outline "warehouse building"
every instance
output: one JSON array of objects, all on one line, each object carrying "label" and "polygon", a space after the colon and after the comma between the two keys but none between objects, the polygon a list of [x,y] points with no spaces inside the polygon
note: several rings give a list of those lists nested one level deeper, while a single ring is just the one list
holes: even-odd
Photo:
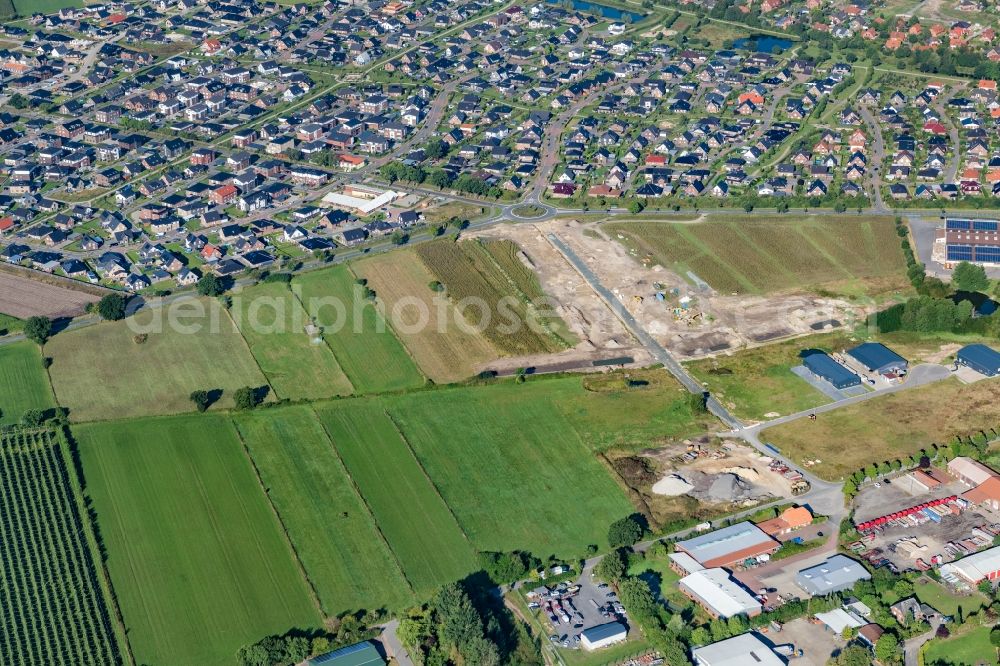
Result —
[{"label": "warehouse building", "polygon": [[889,377],[905,375],[908,367],[907,361],[895,352],[880,343],[872,342],[867,342],[845,352],[848,356],[871,374],[877,374]]},{"label": "warehouse building", "polygon": [[966,261],[981,264],[1000,264],[1000,223],[996,220],[972,219],[947,219],[944,227],[938,228],[935,241],[934,258],[950,268],[956,263]]},{"label": "warehouse building", "polygon": [[946,580],[950,576],[955,576],[972,586],[976,586],[983,580],[996,581],[1000,576],[1000,545],[968,556],[956,561],[943,565],[940,570],[942,575]]},{"label": "warehouse building", "polygon": [[386,662],[380,653],[375,644],[369,641],[365,641],[311,658],[306,661],[307,666],[386,666]]},{"label": "warehouse building", "polygon": [[956,355],[956,363],[970,368],[983,375],[993,377],[1000,374],[1000,353],[983,344],[970,344],[960,349]]},{"label": "warehouse building", "polygon": [[965,485],[971,487],[976,487],[993,477],[998,476],[997,472],[985,465],[971,458],[963,456],[959,456],[948,462],[947,469],[949,474]]},{"label": "warehouse building", "polygon": [[752,523],[745,521],[697,537],[677,542],[675,546],[677,551],[686,553],[705,568],[719,567],[731,567],[740,565],[747,561],[772,554],[778,550],[781,544]]},{"label": "warehouse building", "polygon": [[734,637],[692,650],[692,658],[695,666],[785,666],[785,661],[766,644],[754,632],[748,632]]},{"label": "warehouse building", "polygon": [[861,564],[841,554],[836,554],[818,565],[799,571],[795,580],[796,584],[803,590],[812,596],[821,596],[845,590],[853,587],[855,583],[861,580],[868,580],[872,577]]},{"label": "warehouse building", "polygon": [[827,354],[822,352],[814,352],[804,356],[803,365],[815,375],[825,380],[838,389],[843,389],[858,385],[862,382],[857,375],[836,361]]},{"label": "warehouse building", "polygon": [[619,622],[611,622],[595,626],[585,630],[581,634],[581,643],[586,650],[593,650],[609,646],[626,640],[627,636],[627,630],[625,626]]},{"label": "warehouse building", "polygon": [[762,607],[758,600],[745,589],[722,568],[712,568],[695,572],[681,579],[678,583],[679,589],[689,598],[700,605],[714,618],[727,619],[734,616],[741,615],[752,617],[761,613]]}]

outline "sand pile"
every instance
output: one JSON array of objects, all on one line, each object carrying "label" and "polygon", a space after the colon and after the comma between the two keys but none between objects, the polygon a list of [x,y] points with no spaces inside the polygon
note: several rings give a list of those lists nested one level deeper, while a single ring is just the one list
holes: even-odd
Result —
[{"label": "sand pile", "polygon": [[678,475],[674,474],[667,476],[655,483],[652,487],[652,492],[656,494],[668,496],[677,496],[687,494],[694,486]]}]

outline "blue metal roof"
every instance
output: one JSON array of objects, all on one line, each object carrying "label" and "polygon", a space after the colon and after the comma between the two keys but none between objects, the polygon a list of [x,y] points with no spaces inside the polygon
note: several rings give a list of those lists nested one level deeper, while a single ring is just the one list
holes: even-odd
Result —
[{"label": "blue metal roof", "polygon": [[985,374],[992,375],[1000,373],[1000,353],[993,349],[983,344],[970,344],[960,349],[956,355],[959,361]]},{"label": "blue metal roof", "polygon": [[378,652],[373,643],[367,641],[348,646],[310,659],[307,662],[312,666],[385,666],[386,662]]},{"label": "blue metal roof", "polygon": [[582,634],[592,643],[609,638],[620,635],[626,632],[625,626],[619,622],[610,622],[583,630]]},{"label": "blue metal roof", "polygon": [[881,343],[873,342],[866,342],[846,352],[861,363],[869,370],[879,370],[887,366],[898,365],[905,367],[907,363],[905,359]]},{"label": "blue metal roof", "polygon": [[804,365],[814,373],[827,380],[837,388],[843,388],[860,384],[860,378],[855,374],[837,362],[825,353],[815,352],[805,356]]}]

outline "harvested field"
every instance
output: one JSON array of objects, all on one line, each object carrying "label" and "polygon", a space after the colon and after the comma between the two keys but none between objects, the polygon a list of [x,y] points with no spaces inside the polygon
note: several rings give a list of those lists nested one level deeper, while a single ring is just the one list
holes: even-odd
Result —
[{"label": "harvested field", "polygon": [[49,283],[4,271],[0,271],[0,313],[23,319],[33,316],[45,316],[50,318],[71,317],[83,314],[87,305],[100,299],[98,295]]},{"label": "harvested field", "polygon": [[837,479],[873,462],[877,463],[915,454],[934,443],[945,444],[958,435],[966,436],[1000,425],[996,406],[1000,400],[1000,380],[985,380],[964,386],[954,377],[926,386],[900,391],[817,415],[816,421],[801,419],[764,430],[761,436],[762,441],[772,442],[793,461],[820,459],[821,463],[809,469],[825,479]]},{"label": "harvested field", "polygon": [[429,285],[435,278],[421,262],[414,251],[403,251],[380,255],[357,263],[353,266],[357,273],[367,279],[383,305],[392,329],[404,344],[423,372],[435,382],[444,383],[468,379],[476,374],[478,366],[501,355],[488,340],[470,325],[444,295],[433,291]]},{"label": "harvested field", "polygon": [[[547,321],[558,318],[543,301],[544,295],[533,275],[517,258],[517,247],[508,241],[481,242],[477,241],[458,242],[441,241],[417,246],[415,252],[434,276],[443,284],[448,298],[457,305],[467,320],[480,325],[484,336],[503,353],[514,356],[548,352],[553,353],[571,346],[572,342],[559,337]],[[565,327],[560,320],[557,327],[565,333]]]},{"label": "harvested field", "polygon": [[606,230],[625,244],[642,262],[659,264],[682,275],[691,270],[720,293],[756,294],[816,288],[833,283],[842,288],[871,279],[881,280],[888,276],[898,276],[898,281],[878,282],[879,290],[905,287],[905,264],[892,220],[888,217],[777,216],[715,219],[693,224],[674,224],[666,222],[616,222],[605,225]]}]

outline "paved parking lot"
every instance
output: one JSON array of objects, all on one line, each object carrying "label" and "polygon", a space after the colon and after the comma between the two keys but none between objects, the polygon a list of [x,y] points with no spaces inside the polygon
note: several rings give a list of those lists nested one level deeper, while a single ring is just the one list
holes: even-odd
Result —
[{"label": "paved parking lot", "polygon": [[803,650],[803,656],[790,661],[796,666],[825,666],[835,651],[843,647],[847,643],[820,625],[810,623],[807,618],[801,618],[784,624],[780,632],[770,632],[764,636],[775,645],[792,644],[794,648]]},{"label": "paved parking lot", "polygon": [[[547,630],[558,639],[562,646],[571,648],[579,646],[578,636],[586,629],[613,621],[619,621],[629,627],[623,615],[615,614],[615,606],[619,599],[610,587],[593,579],[589,568],[576,580],[560,584],[549,596],[531,599],[541,606],[541,619]],[[580,586],[576,592],[570,592],[575,586]],[[569,618],[564,620],[563,614]]]}]

